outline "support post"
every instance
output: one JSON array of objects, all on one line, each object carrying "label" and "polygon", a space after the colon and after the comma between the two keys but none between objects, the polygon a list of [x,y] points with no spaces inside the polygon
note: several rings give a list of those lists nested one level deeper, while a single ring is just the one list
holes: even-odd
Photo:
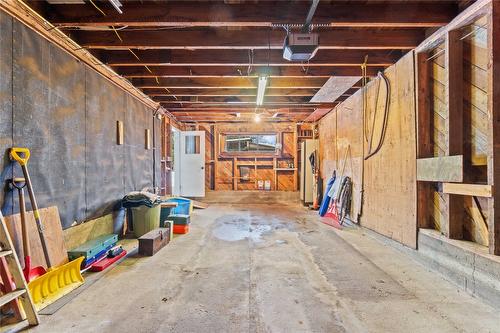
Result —
[{"label": "support post", "polygon": [[[425,158],[432,157],[432,153],[431,130],[432,126],[431,111],[430,92],[431,66],[427,60],[430,55],[426,52],[416,54],[417,86],[417,158]],[[429,214],[429,210],[431,190],[431,184],[428,182],[417,182],[417,227],[422,228],[432,228]]]},{"label": "support post", "polygon": [[[500,185],[500,2],[496,1],[491,1],[491,12],[488,19],[488,50],[489,54],[488,75],[488,109],[490,117],[488,136],[489,140],[488,145],[488,184],[491,185]],[[491,254],[500,255],[500,192],[497,187],[493,186],[493,197],[488,200],[488,210],[489,250]]]},{"label": "support post", "polygon": [[[463,45],[461,39],[462,34],[460,30],[452,30],[447,33],[445,49],[446,79],[446,102],[448,110],[448,121],[447,125],[448,135],[448,151],[445,153],[449,156],[458,155],[463,155],[464,148],[463,113]],[[464,200],[462,196],[451,194],[443,194],[448,204],[448,212],[445,223],[447,224],[447,237],[454,239],[463,239]]]}]

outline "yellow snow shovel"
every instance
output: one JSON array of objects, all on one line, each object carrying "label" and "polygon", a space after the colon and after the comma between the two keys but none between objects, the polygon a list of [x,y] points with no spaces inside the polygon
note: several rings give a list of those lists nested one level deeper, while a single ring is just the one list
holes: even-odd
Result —
[{"label": "yellow snow shovel", "polygon": [[52,267],[44,234],[44,227],[42,223],[27,167],[27,164],[30,156],[30,152],[28,148],[11,148],[10,153],[10,158],[18,162],[22,169],[29,195],[36,224],[48,270],[46,273],[29,282],[28,287],[37,312],[75,289],[84,283],[84,280],[79,269],[84,258],[81,257],[58,267]]}]

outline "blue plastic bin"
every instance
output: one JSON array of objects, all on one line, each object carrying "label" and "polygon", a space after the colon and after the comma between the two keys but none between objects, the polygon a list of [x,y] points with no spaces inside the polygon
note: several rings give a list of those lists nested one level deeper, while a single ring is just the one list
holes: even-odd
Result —
[{"label": "blue plastic bin", "polygon": [[167,202],[175,202],[178,204],[177,207],[172,208],[170,212],[170,214],[177,214],[190,215],[192,202],[191,200],[183,198],[170,198],[165,201]]}]

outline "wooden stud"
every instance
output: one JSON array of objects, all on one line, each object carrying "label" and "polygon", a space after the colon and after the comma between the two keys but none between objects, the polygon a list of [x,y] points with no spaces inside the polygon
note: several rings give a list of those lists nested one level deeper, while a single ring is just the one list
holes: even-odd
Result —
[{"label": "wooden stud", "polygon": [[[463,80],[463,47],[461,39],[462,34],[461,30],[453,30],[448,32],[445,43],[446,91],[446,103],[448,110],[448,121],[447,125],[448,135],[448,147],[446,154],[451,157],[452,156],[463,155],[464,147],[463,136]],[[447,223],[447,236],[452,239],[463,239],[464,219],[463,213],[464,201],[462,196],[451,194],[445,194],[444,196],[447,203],[447,211],[445,223]],[[462,159],[462,164],[460,177],[463,182],[464,168]]]},{"label": "wooden stud", "polygon": [[[418,98],[417,103],[417,158],[427,158],[432,156],[431,127],[432,129],[430,92],[431,68],[430,64],[427,60],[430,55],[426,52],[418,53],[416,57],[417,85],[416,89]],[[430,206],[431,184],[426,182],[417,182],[417,226],[421,228],[431,228],[432,224],[430,220]]]},{"label": "wooden stud", "polygon": [[124,143],[124,131],[123,122],[121,121],[117,121],[117,145],[123,145]]},{"label": "wooden stud", "polygon": [[491,185],[473,184],[449,183],[442,183],[442,191],[443,193],[459,195],[471,196],[484,197],[492,197],[493,188]]},{"label": "wooden stud", "polygon": [[147,150],[151,149],[151,140],[150,129],[145,129],[145,149]]},{"label": "wooden stud", "polygon": [[[488,184],[495,186],[500,183],[500,80],[500,2],[496,1],[491,1],[491,13],[488,18],[488,51],[489,55],[488,76],[488,111],[490,121],[488,131],[488,163],[487,170]],[[500,255],[500,191],[494,189],[492,198],[488,200],[489,246],[490,253],[496,255]]]}]

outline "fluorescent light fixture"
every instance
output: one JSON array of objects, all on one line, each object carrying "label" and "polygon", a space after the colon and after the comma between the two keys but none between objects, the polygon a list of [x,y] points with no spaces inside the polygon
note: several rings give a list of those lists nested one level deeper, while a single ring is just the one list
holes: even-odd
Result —
[{"label": "fluorescent light fixture", "polygon": [[277,118],[279,114],[279,112],[277,112],[273,114],[272,117],[273,118]]},{"label": "fluorescent light fixture", "polygon": [[240,118],[241,117],[241,113],[238,112],[235,114],[237,118]]},{"label": "fluorescent light fixture", "polygon": [[267,76],[260,76],[258,80],[258,87],[256,104],[260,107],[263,103],[265,91],[267,84],[267,80],[268,80]]},{"label": "fluorescent light fixture", "polygon": [[123,13],[120,7],[122,7],[122,5],[119,0],[109,0],[109,1],[116,10],[121,14]]}]

